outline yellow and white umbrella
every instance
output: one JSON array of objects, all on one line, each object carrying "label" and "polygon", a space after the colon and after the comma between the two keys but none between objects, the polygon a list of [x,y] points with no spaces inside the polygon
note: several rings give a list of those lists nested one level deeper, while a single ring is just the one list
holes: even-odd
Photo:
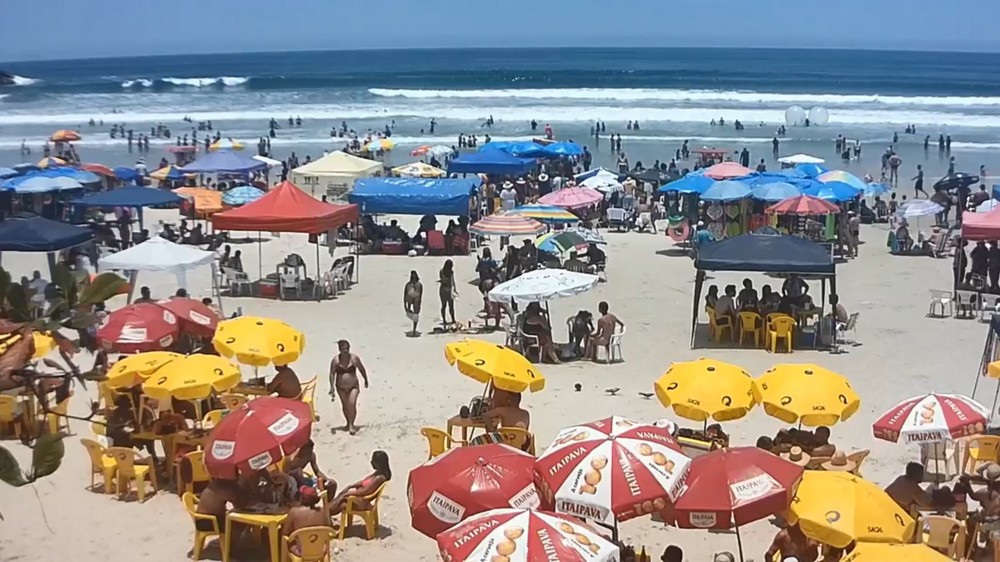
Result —
[{"label": "yellow and white umbrella", "polygon": [[392,168],[392,173],[397,176],[403,177],[424,178],[440,178],[446,175],[445,171],[426,163],[419,162],[412,163]]}]

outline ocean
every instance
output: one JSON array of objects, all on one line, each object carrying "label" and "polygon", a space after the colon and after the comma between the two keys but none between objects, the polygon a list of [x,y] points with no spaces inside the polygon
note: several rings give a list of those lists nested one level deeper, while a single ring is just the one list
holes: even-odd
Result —
[{"label": "ocean", "polygon": [[[392,163],[410,161],[407,148],[421,144],[456,144],[458,134],[490,135],[495,140],[530,139],[548,122],[560,139],[571,139],[591,147],[600,163],[611,163],[607,134],[620,134],[631,161],[668,160],[685,139],[694,147],[750,148],[754,161],[770,155],[770,142],[790,106],[828,111],[827,125],[791,128],[782,140],[782,153],[807,152],[832,159],[841,167],[878,175],[879,156],[897,131],[905,168],[925,161],[929,172],[945,166],[935,147],[938,134],[950,135],[959,168],[977,171],[980,164],[1000,168],[1000,54],[820,50],[545,48],[537,49],[349,51],[197,55],[8,63],[0,63],[0,70],[16,75],[14,86],[0,87],[0,166],[21,161],[19,148],[24,138],[36,158],[46,137],[57,128],[78,128],[85,138],[78,145],[86,160],[115,164],[134,162],[123,140],[108,136],[112,122],[142,132],[161,122],[175,134],[190,134],[191,126],[182,119],[209,120],[222,134],[254,145],[273,116],[283,125],[271,145],[278,158],[293,152],[314,157],[337,146],[330,138],[330,128],[344,122],[360,133],[390,126],[399,148],[388,155]],[[862,161],[840,164],[832,143],[838,134],[863,143]],[[150,159],[157,160],[174,139],[152,139]],[[597,119],[606,123],[606,134],[595,141],[589,130]],[[287,127],[288,116],[302,117],[302,127]],[[932,150],[923,154],[923,136],[932,136]],[[729,125],[738,118],[746,127],[739,132]],[[719,117],[728,122],[724,128],[708,124]],[[640,130],[626,129],[629,120],[639,120]],[[916,125],[917,134],[904,134],[906,125]],[[540,124],[536,133],[528,127],[532,118]],[[491,115],[496,122],[491,128],[482,125]],[[88,126],[88,120],[104,121],[104,126]],[[430,119],[438,121],[431,135]]]}]

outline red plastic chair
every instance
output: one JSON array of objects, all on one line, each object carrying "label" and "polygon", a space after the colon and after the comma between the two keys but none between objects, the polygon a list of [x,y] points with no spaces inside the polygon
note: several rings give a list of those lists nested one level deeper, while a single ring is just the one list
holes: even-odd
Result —
[{"label": "red plastic chair", "polygon": [[426,231],[427,241],[428,253],[434,255],[443,255],[446,249],[445,240],[443,232],[435,230]]}]

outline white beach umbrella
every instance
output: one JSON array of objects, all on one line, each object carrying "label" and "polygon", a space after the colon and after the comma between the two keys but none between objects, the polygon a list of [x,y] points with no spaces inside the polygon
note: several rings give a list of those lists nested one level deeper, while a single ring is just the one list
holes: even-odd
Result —
[{"label": "white beach umbrella", "polygon": [[508,302],[512,299],[520,304],[525,304],[538,301],[545,301],[563,297],[574,296],[585,292],[596,286],[599,278],[595,275],[573,272],[562,269],[540,269],[525,273],[518,277],[494,287],[489,293],[489,299],[495,302]]},{"label": "white beach umbrella", "polygon": [[618,181],[617,176],[609,176],[601,174],[598,174],[583,181],[578,185],[606,193],[624,190],[623,185]]},{"label": "white beach umbrella", "polygon": [[927,216],[931,216],[943,212],[944,208],[940,205],[928,199],[913,199],[902,205],[895,214],[899,217],[908,218],[917,218]]},{"label": "white beach umbrella", "polygon": [[998,206],[1000,206],[1000,201],[994,199],[990,199],[986,201],[977,206],[976,211],[978,213],[984,213],[989,212]]},{"label": "white beach umbrella", "polygon": [[436,145],[431,147],[428,151],[428,153],[437,157],[446,156],[452,154],[453,152],[452,148],[444,145]]},{"label": "white beach umbrella", "polygon": [[812,156],[807,154],[800,153],[779,158],[778,162],[785,164],[821,164],[825,162],[825,160],[821,158]]}]

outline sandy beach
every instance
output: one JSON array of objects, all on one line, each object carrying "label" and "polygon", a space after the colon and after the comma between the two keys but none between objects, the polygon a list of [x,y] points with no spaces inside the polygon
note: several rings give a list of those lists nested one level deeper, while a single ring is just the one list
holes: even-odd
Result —
[{"label": "sandy beach", "polygon": [[[540,367],[549,382],[544,391],[524,397],[539,444],[546,446],[563,426],[616,414],[646,421],[667,418],[680,422],[656,401],[642,398],[671,362],[710,356],[740,365],[757,376],[777,362],[813,362],[846,375],[862,399],[861,409],[850,421],[832,427],[832,441],[842,450],[872,449],[861,473],[882,487],[901,473],[904,462],[917,458],[917,450],[872,439],[871,421],[901,399],[927,391],[970,393],[977,373],[987,326],[974,321],[925,318],[928,290],[950,288],[951,259],[889,256],[885,244],[885,225],[862,228],[861,257],[838,267],[838,291],[848,311],[862,314],[855,339],[864,344],[839,355],[805,351],[773,356],[759,349],[688,349],[694,271],[690,259],[665,254],[672,244],[664,235],[607,233],[608,280],[587,294],[550,303],[556,339],[566,339],[560,320],[605,301],[629,328],[623,343],[624,363],[609,365],[585,363]],[[321,419],[313,431],[320,467],[343,484],[366,475],[371,451],[387,450],[394,474],[382,506],[382,531],[378,541],[350,538],[339,545],[335,560],[377,562],[437,560],[435,543],[410,528],[405,489],[407,472],[426,459],[426,443],[418,432],[423,426],[439,427],[483,388],[446,365],[442,346],[456,337],[427,334],[438,319],[434,282],[444,257],[362,256],[359,283],[335,300],[319,303],[225,298],[225,310],[282,319],[307,334],[305,355],[292,366],[303,380],[319,375],[318,408]],[[0,561],[145,559],[149,562],[183,561],[191,547],[192,524],[176,495],[162,491],[144,504],[117,501],[108,496],[87,491],[89,460],[78,438],[91,436],[87,424],[72,421],[65,460],[58,473],[30,487],[15,489],[0,484]],[[335,430],[344,425],[339,405],[329,402],[328,363],[340,338],[347,338],[368,367],[372,387],[361,391],[358,436]],[[713,552],[736,550],[735,535],[678,530],[643,518],[622,524],[621,537],[658,554],[668,544],[679,544],[691,560],[708,560]],[[421,338],[405,337],[409,324],[402,310],[401,292],[411,270],[417,270],[426,285]],[[482,302],[474,284],[475,257],[454,258],[460,294],[455,306],[458,319],[472,319]],[[783,425],[758,409],[742,420],[724,424],[735,445],[752,445],[760,434],[772,435]],[[287,253],[302,253],[312,272],[312,251],[304,235],[284,235],[264,242],[262,253],[265,274]],[[759,561],[775,529],[762,520],[742,530],[746,556]],[[16,277],[44,267],[44,256],[4,254],[3,266]],[[155,299],[174,293],[174,276],[143,273],[138,284],[149,286]],[[191,294],[198,297],[211,295],[208,268],[189,276]],[[97,391],[77,388],[69,409],[83,415]],[[246,271],[257,272],[257,248],[241,244]],[[26,465],[31,452],[16,442],[3,442]],[[176,211],[146,211],[146,222],[176,217]],[[976,396],[988,406],[992,401],[993,383],[986,383]],[[709,283],[739,283],[744,275],[719,275]],[[762,276],[750,276],[756,287],[775,281]],[[209,547],[206,557],[218,560],[218,550]],[[615,397],[604,393],[611,386],[622,389]],[[502,344],[502,331],[486,337]],[[323,254],[323,268],[328,268],[333,258]]]}]

